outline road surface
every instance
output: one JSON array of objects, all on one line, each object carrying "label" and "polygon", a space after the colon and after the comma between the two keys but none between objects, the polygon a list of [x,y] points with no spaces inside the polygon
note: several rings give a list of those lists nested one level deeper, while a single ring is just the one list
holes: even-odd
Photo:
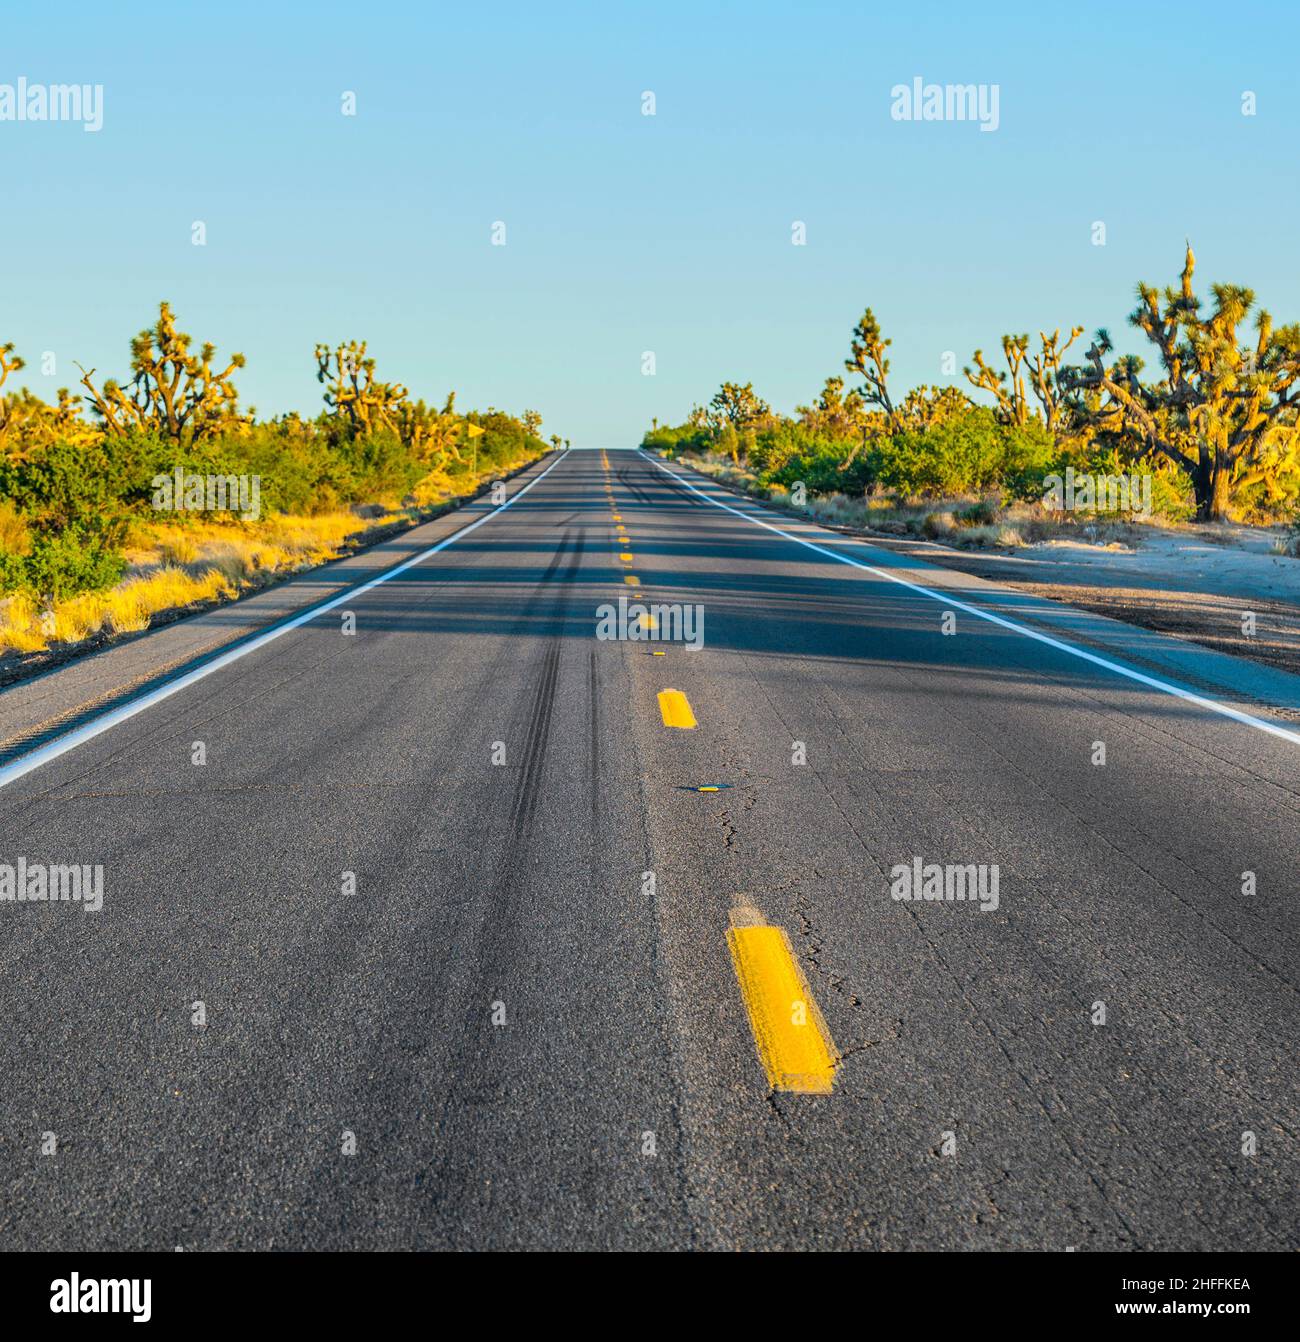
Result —
[{"label": "road surface", "polygon": [[[502,511],[423,560],[0,787],[0,862],[103,865],[103,909],[0,901],[0,1241],[6,1248],[462,1248],[1293,1249],[1297,1248],[1299,744],[1096,664],[823,551],[875,566],[880,552],[800,525],[818,551],[758,524],[788,525],[636,452],[562,454]],[[829,1088],[775,1086],[732,931],[758,924],[783,931],[833,1065]],[[622,597],[704,611],[703,645],[597,638],[599,607]],[[894,899],[899,867],[997,867],[998,903]],[[695,726],[667,726],[659,695],[677,689]],[[925,568],[888,570],[924,588]]]}]

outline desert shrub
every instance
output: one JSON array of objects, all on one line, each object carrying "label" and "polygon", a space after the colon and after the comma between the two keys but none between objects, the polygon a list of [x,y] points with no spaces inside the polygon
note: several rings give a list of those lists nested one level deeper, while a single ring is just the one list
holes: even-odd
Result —
[{"label": "desert shrub", "polygon": [[910,430],[878,438],[871,448],[877,483],[906,497],[937,497],[976,493],[1013,492],[1026,478],[1033,479],[1038,493],[1042,492],[1042,478],[1056,454],[1052,439],[1040,425],[1013,426],[1000,423],[987,407],[973,407],[925,429]]},{"label": "desert shrub", "polygon": [[76,525],[92,526],[99,533],[124,529],[126,508],[123,497],[125,479],[120,458],[100,445],[87,446],[56,442],[35,449],[26,457],[16,460],[8,458],[0,460],[0,496],[12,502],[34,525],[42,529],[60,529]]},{"label": "desert shrub", "polygon": [[944,539],[951,538],[956,529],[952,514],[945,511],[938,511],[927,514],[924,518],[921,525],[922,534],[931,539]]},{"label": "desert shrub", "polygon": [[660,452],[674,458],[687,451],[701,453],[709,451],[713,445],[713,437],[707,427],[702,425],[684,424],[676,427],[656,426],[645,434],[641,446],[648,451]]},{"label": "desert shrub", "polygon": [[982,500],[957,510],[955,514],[955,519],[958,525],[969,528],[994,526],[998,521],[1000,510],[997,504],[991,500]]},{"label": "desert shrub", "polygon": [[77,592],[101,590],[117,582],[125,569],[125,560],[120,550],[105,540],[104,536],[88,530],[78,523],[58,531],[37,535],[26,555],[0,554],[0,592],[23,592],[59,601]]},{"label": "desert shrub", "polygon": [[[757,435],[753,457],[756,464],[765,460],[770,464],[761,468],[763,481],[788,488],[797,482],[803,482],[810,494],[828,494],[841,493],[860,497],[874,484],[874,461],[857,444],[818,435],[799,424],[786,423],[774,429],[765,429]],[[854,456],[854,446],[860,450]]]}]

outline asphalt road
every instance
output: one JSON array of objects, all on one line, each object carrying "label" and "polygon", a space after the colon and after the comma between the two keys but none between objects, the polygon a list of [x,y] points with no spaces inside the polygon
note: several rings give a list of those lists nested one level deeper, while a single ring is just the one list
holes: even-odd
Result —
[{"label": "asphalt road", "polygon": [[[103,864],[104,908],[0,902],[0,1244],[7,1248],[753,1248],[1294,1249],[1300,1245],[1296,1044],[1300,746],[961,611],[944,633],[945,602],[813,551],[706,500],[639,453],[569,453],[513,504],[440,552],[0,788],[0,862]],[[785,931],[838,1055],[830,1094],[771,1089],[726,936],[740,908]],[[597,607],[620,597],[704,607],[704,646],[597,639]],[[913,862],[998,867],[999,907],[891,898],[892,868]],[[681,690],[698,725],[666,727],[657,697]],[[821,542],[874,564],[873,550],[822,534]]]}]

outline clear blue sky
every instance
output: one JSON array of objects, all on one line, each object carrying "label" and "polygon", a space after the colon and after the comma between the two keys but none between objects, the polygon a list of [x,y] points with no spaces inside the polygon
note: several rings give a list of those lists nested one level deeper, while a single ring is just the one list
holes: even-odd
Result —
[{"label": "clear blue sky", "polygon": [[[240,391],[262,413],[319,407],[311,349],[317,340],[367,338],[383,373],[434,399],[455,387],[462,407],[538,408],[552,430],[583,446],[632,444],[653,415],[676,423],[725,378],[748,380],[780,410],[808,400],[842,363],[853,322],[870,303],[892,337],[895,382],[940,381],[942,352],[996,348],[1001,332],[1080,323],[1123,331],[1135,280],[1173,281],[1190,234],[1204,287],[1217,278],[1252,284],[1280,322],[1299,319],[1296,20],[1293,4],[1167,5],[775,4],[335,4],[112,5],[8,6],[0,81],[103,83],[105,127],[96,135],[70,125],[0,123],[1,339],[17,340],[37,392],[77,380],[73,360],[122,374],[130,336],[170,297],[186,331],[248,355]],[[913,78],[1000,85],[1000,128],[892,121],[890,88]],[[43,350],[57,354],[58,377],[44,379],[36,365]],[[340,115],[342,91],[357,92],[357,117]],[[490,246],[492,221],[507,222],[507,246]],[[1242,91],[1257,93],[1258,115],[1241,116]],[[791,246],[792,221],[806,222],[807,246]],[[1091,245],[1092,221],[1106,221],[1107,246]],[[641,375],[642,350],[656,352],[657,376]],[[207,247],[191,246],[192,221],[207,225]],[[657,115],[641,116],[642,91],[655,92]]]}]

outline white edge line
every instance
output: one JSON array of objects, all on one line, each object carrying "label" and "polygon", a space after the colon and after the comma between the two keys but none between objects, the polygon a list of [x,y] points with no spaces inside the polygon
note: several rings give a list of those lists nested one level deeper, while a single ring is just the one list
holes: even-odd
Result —
[{"label": "white edge line", "polygon": [[868,564],[805,539],[712,497],[698,488],[680,472],[672,470],[642,450],[641,455],[661,470],[676,479],[706,502],[829,558],[867,572],[937,601],[947,607],[957,609],[1144,685],[1299,746],[1300,735],[1278,725],[1132,669],[979,607],[909,581],[885,569]]},{"label": "white edge line", "polygon": [[0,768],[0,789],[227,666],[330,611],[348,603],[444,550],[511,506],[550,473],[563,459],[562,453],[553,463],[504,502],[431,547],[372,578],[284,622],[204,664],[134,699],[130,700]]}]

